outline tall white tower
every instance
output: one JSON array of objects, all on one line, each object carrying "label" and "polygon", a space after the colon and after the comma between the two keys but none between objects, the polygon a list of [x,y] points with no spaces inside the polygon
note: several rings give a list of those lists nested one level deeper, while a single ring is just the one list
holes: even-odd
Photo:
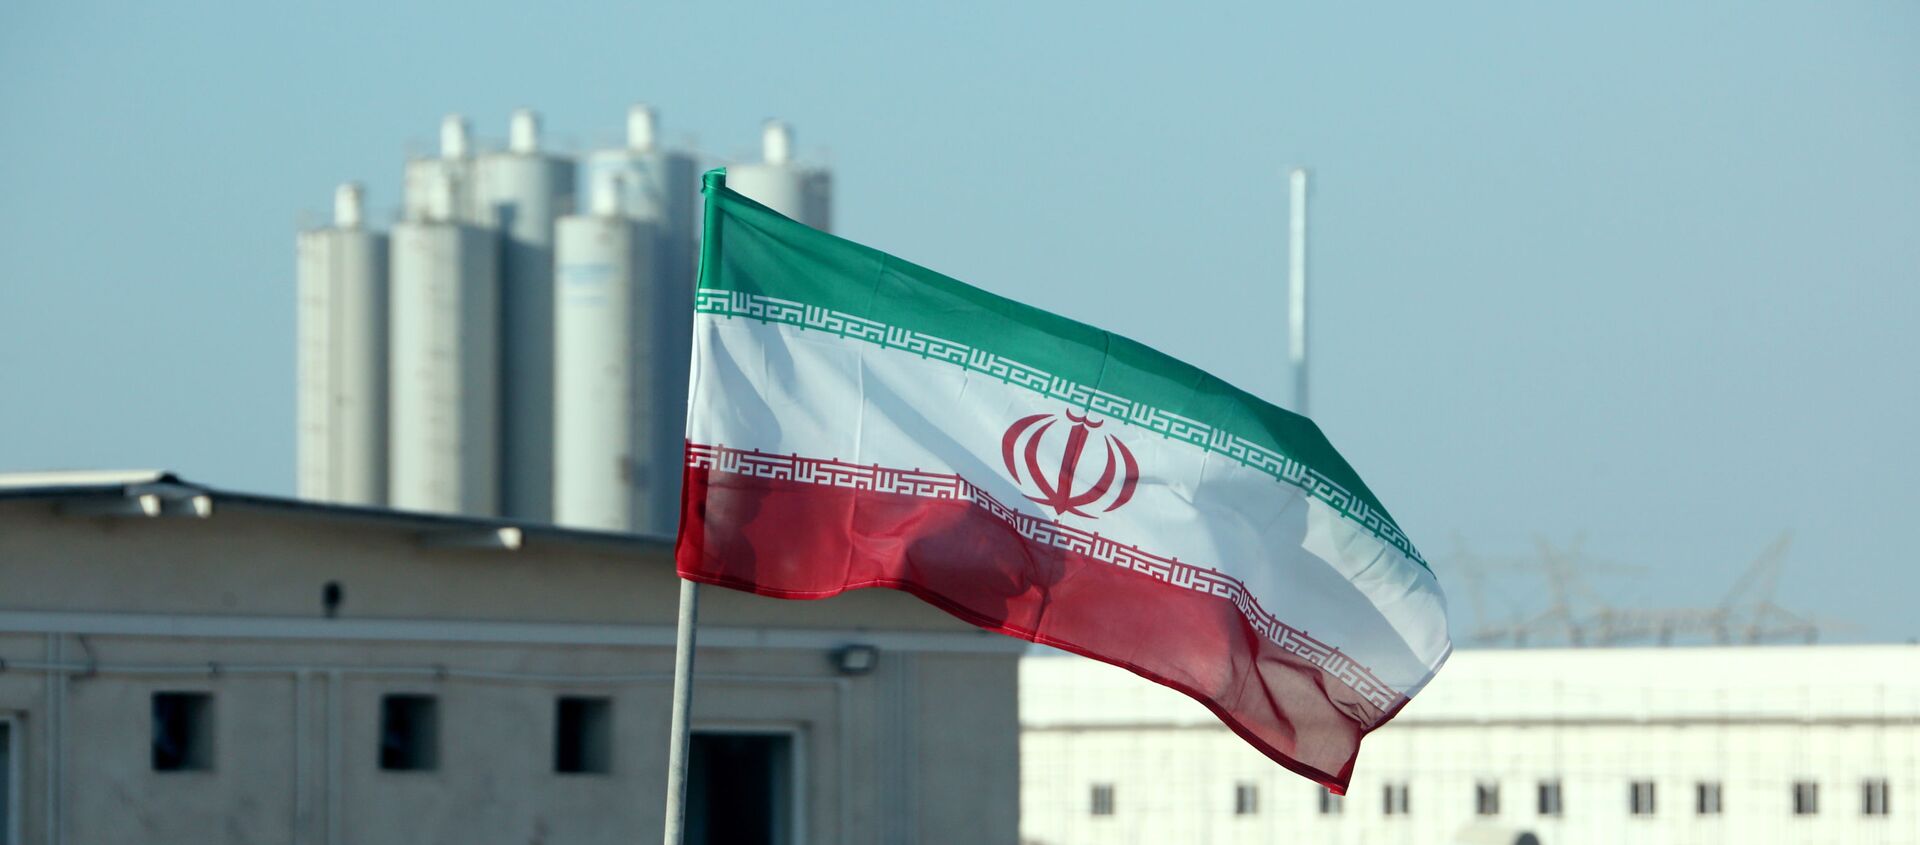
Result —
[{"label": "tall white tower", "polygon": [[[620,148],[596,150],[586,157],[587,180],[590,185],[617,184],[621,215],[651,224],[656,238],[655,261],[659,272],[667,278],[684,279],[690,289],[695,279],[699,216],[699,174],[692,155],[660,146],[659,120],[655,110],[644,104],[634,104],[627,114],[627,144]],[[615,183],[602,182],[607,175],[619,176]]]},{"label": "tall white tower", "polygon": [[423,187],[419,214],[395,225],[392,237],[390,331],[389,505],[401,509],[494,516],[499,512],[500,302],[496,233],[459,219],[459,193],[453,173],[440,172]]},{"label": "tall white tower", "polygon": [[673,530],[661,491],[678,480],[678,461],[660,462],[661,445],[679,446],[683,429],[663,430],[661,410],[675,391],[664,390],[662,356],[669,354],[655,331],[664,310],[658,301],[662,279],[654,266],[655,228],[651,223],[630,219],[621,212],[621,174],[603,171],[594,176],[590,213],[563,217],[557,227],[555,522],[568,526],[667,535]]},{"label": "tall white tower", "polygon": [[650,108],[636,105],[629,113],[628,147],[589,155],[590,213],[562,218],[557,229],[555,520],[566,525],[671,536],[677,519],[691,335],[697,179],[692,156],[657,148],[657,118]]},{"label": "tall white tower", "polygon": [[334,225],[300,233],[297,238],[298,307],[297,468],[299,496],[312,500],[359,505],[383,505],[387,497],[387,412],[388,238],[365,227],[364,193],[359,184],[345,184],[336,191]]},{"label": "tall white tower", "polygon": [[541,152],[539,117],[532,110],[520,109],[511,116],[508,150],[480,155],[477,161],[476,198],[483,222],[498,230],[501,335],[501,513],[511,518],[542,522],[552,520],[554,377],[554,228],[557,217],[573,212],[576,167],[571,159]]},{"label": "tall white tower", "polygon": [[795,136],[791,126],[781,120],[770,120],[762,128],[762,162],[728,166],[727,171],[727,186],[790,218],[823,231],[831,231],[831,176],[827,170],[802,166],[795,161]]}]

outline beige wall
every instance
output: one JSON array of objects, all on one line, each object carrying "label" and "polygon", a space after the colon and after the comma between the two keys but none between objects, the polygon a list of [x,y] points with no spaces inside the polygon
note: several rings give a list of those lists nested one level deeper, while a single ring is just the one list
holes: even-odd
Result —
[{"label": "beige wall", "polygon": [[[47,806],[58,801],[61,843],[181,842],[314,843],[627,843],[655,838],[661,826],[675,581],[665,546],[533,533],[518,552],[426,548],[418,524],[219,504],[210,519],[69,517],[36,500],[0,502],[0,704],[19,718],[24,842],[51,842]],[[712,644],[698,654],[695,727],[794,731],[802,754],[807,842],[1015,842],[1018,825],[1017,641],[981,633],[899,592],[867,591],[820,602],[785,602],[711,588],[702,591],[701,628]],[[205,690],[216,694],[215,769],[204,773],[153,773],[149,763],[149,700],[159,690]],[[570,692],[614,697],[614,761],[609,776],[552,773],[554,699]],[[399,691],[440,695],[440,767],[422,774],[377,769],[379,697]],[[827,654],[839,642],[876,643],[883,657],[872,675],[840,676]],[[324,621],[319,597],[328,580],[345,587],[341,620]],[[48,749],[58,744],[61,787],[50,798]]]}]

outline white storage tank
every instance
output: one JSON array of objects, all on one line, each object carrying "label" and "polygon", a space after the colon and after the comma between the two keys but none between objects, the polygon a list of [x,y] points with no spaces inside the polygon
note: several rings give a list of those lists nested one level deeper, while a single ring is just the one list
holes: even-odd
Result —
[{"label": "white storage tank", "polygon": [[668,330],[670,302],[682,298],[664,289],[690,286],[664,281],[655,271],[656,224],[627,217],[622,206],[623,175],[603,170],[592,179],[590,213],[561,218],[557,227],[555,522],[574,527],[668,536],[674,531],[684,426],[687,344],[678,340],[686,332]]},{"label": "white storage tank", "polygon": [[[442,120],[439,140],[440,156],[409,159],[404,169],[402,216],[406,220],[449,219],[476,225],[485,225],[489,222],[482,216],[475,188],[475,161],[469,122],[461,115],[449,114]],[[430,207],[437,203],[445,205],[440,214]],[[451,197],[436,197],[439,192],[450,192]]]},{"label": "white storage tank", "polygon": [[630,107],[627,123],[627,144],[624,148],[598,150],[589,154],[586,161],[586,181],[591,185],[604,185],[606,177],[617,176],[621,212],[624,216],[651,224],[656,243],[654,263],[664,279],[681,278],[692,287],[697,266],[699,173],[692,155],[660,148],[657,112],[644,103]]},{"label": "white storage tank", "polygon": [[773,120],[764,125],[762,141],[763,162],[755,164],[728,165],[727,186],[790,218],[824,231],[831,228],[831,178],[826,170],[802,167],[793,160],[795,147],[793,129],[783,121]]},{"label": "white storage tank", "polygon": [[488,516],[499,514],[500,298],[495,232],[453,219],[451,178],[442,175],[430,189],[423,216],[396,224],[392,233],[390,331],[389,505],[400,509]]},{"label": "white storage tank", "polygon": [[298,309],[297,470],[300,497],[334,503],[377,506],[387,503],[388,327],[388,238],[365,227],[364,194],[359,184],[347,184],[336,190],[334,225],[300,233],[297,238]]},{"label": "white storage tank", "polygon": [[554,332],[554,220],[573,211],[576,171],[573,160],[541,152],[538,115],[523,108],[512,115],[507,151],[482,154],[476,162],[476,198],[484,220],[499,231],[502,337],[501,436],[502,440],[501,505],[503,516],[545,522],[552,519]]}]

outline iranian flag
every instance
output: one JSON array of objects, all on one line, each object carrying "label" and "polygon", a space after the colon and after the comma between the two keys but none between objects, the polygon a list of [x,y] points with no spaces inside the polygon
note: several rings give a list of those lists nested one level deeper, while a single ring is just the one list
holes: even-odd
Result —
[{"label": "iranian flag", "polygon": [[781,598],[817,599],[871,586],[904,590],[971,624],[1121,666],[1196,699],[1248,742],[1287,768],[1344,793],[1363,735],[1387,722],[1433,676],[1450,652],[1444,599],[1431,571],[1381,503],[1313,423],[1137,342],[989,293],[869,248],[805,227],[727,188],[719,170],[706,179],[706,225],[696,310],[677,571],[685,579]]}]

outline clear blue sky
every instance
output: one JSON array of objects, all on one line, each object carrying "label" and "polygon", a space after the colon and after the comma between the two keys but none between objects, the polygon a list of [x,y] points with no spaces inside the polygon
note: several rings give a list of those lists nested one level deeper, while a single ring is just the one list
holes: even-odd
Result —
[{"label": "clear blue sky", "polygon": [[1014,297],[1131,335],[1282,401],[1284,166],[1315,168],[1316,416],[1429,555],[1444,559],[1456,532],[1486,554],[1523,553],[1536,534],[1563,542],[1584,530],[1594,555],[1649,570],[1618,588],[1655,602],[1708,603],[1783,529],[1796,536],[1781,600],[1834,621],[1837,639],[1906,639],[1920,634],[1920,566],[1905,545],[1920,519],[1920,340],[1920,6],[1907,3],[1736,4],[1409,4],[1393,10],[1250,3],[1164,10],[1118,3],[832,4],[835,13],[720,3],[593,6],[554,16],[523,3],[131,4],[16,2],[0,5],[0,468],[163,466],[215,485],[282,493],[293,490],[293,235],[301,211],[323,212],[337,181],[364,179],[377,207],[396,204],[402,153],[429,147],[443,112],[466,112],[484,138],[501,138],[512,107],[539,107],[555,140],[584,145],[615,138],[630,100],[659,105],[668,135],[720,155],[750,155],[764,117],[793,120],[804,153],[835,163],[839,232]]}]

